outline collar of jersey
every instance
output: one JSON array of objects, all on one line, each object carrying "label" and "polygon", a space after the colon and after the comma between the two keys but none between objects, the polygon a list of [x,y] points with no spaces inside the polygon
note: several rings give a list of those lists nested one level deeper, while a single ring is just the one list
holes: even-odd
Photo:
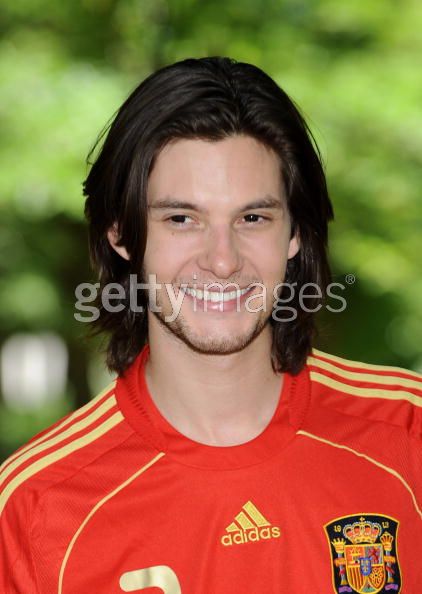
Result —
[{"label": "collar of jersey", "polygon": [[153,401],[146,383],[144,370],[149,354],[149,345],[147,344],[124,375],[117,380],[116,398],[123,415],[135,431],[153,448],[186,465],[205,468],[224,469],[233,469],[253,465],[279,454],[286,448],[302,425],[308,406],[310,391],[309,373],[306,366],[298,375],[285,374],[278,404],[270,422],[260,434],[248,442],[232,446],[213,446],[197,442],[182,434],[166,420]]}]

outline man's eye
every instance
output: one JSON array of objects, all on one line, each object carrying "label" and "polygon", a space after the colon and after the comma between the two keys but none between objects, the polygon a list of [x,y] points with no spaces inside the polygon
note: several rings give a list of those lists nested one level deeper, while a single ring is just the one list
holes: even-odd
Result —
[{"label": "man's eye", "polygon": [[263,222],[267,219],[261,215],[255,214],[248,214],[244,216],[244,219],[246,223],[254,223]]},{"label": "man's eye", "polygon": [[173,215],[167,219],[169,221],[177,225],[182,225],[189,221],[192,218],[187,215],[178,214],[180,215],[178,215]]}]

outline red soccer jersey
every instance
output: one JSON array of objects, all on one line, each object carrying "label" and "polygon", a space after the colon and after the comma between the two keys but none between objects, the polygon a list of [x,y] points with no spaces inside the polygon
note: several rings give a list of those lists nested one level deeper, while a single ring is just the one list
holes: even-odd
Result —
[{"label": "red soccer jersey", "polygon": [[0,498],[1,522],[0,588],[2,594],[78,594],[136,592],[148,594],[301,594],[358,593],[420,594],[422,590],[422,377],[403,369],[362,364],[314,351],[302,372],[296,376],[285,374],[279,403],[270,423],[256,439],[234,447],[214,447],[197,443],[179,433],[161,415],[148,393],[143,371],[148,352],[147,346],[124,376],[94,400],[38,436],[3,464],[0,479],[2,487]]}]

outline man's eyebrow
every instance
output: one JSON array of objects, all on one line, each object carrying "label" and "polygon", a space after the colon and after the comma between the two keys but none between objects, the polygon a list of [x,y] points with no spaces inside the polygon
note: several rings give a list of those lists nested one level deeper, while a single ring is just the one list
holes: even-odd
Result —
[{"label": "man's eyebrow", "polygon": [[148,205],[148,209],[158,209],[156,210],[174,209],[191,210],[199,212],[206,212],[201,208],[199,206],[187,201],[171,198],[166,198],[154,201],[153,203]]},{"label": "man's eyebrow", "polygon": [[[155,201],[147,207],[150,209],[159,210],[171,209],[190,210],[196,212],[206,213],[208,211],[195,204],[188,201],[167,197]],[[237,212],[243,212],[248,210],[267,209],[282,209],[283,206],[281,198],[277,198],[270,195],[267,195],[261,198],[258,198],[251,202],[241,207]]]},{"label": "man's eyebrow", "polygon": [[267,209],[282,209],[283,205],[281,197],[277,198],[270,195],[267,195],[263,197],[249,203],[240,209],[241,213],[246,210]]}]

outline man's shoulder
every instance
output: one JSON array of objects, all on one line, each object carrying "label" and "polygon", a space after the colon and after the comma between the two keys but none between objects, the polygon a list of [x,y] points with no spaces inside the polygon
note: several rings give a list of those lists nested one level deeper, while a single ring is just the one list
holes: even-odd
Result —
[{"label": "man's shoulder", "polygon": [[82,407],[71,413],[31,439],[6,460],[0,467],[0,515],[11,497],[30,491],[32,495],[37,496],[55,483],[59,483],[111,449],[127,436],[128,428],[124,427],[123,416],[118,407],[115,394],[116,381],[112,381],[104,390]]},{"label": "man's shoulder", "polygon": [[307,361],[310,376],[317,401],[323,406],[337,410],[349,415],[401,426],[416,436],[422,437],[422,374],[400,367],[365,363],[329,354],[314,348]]}]

